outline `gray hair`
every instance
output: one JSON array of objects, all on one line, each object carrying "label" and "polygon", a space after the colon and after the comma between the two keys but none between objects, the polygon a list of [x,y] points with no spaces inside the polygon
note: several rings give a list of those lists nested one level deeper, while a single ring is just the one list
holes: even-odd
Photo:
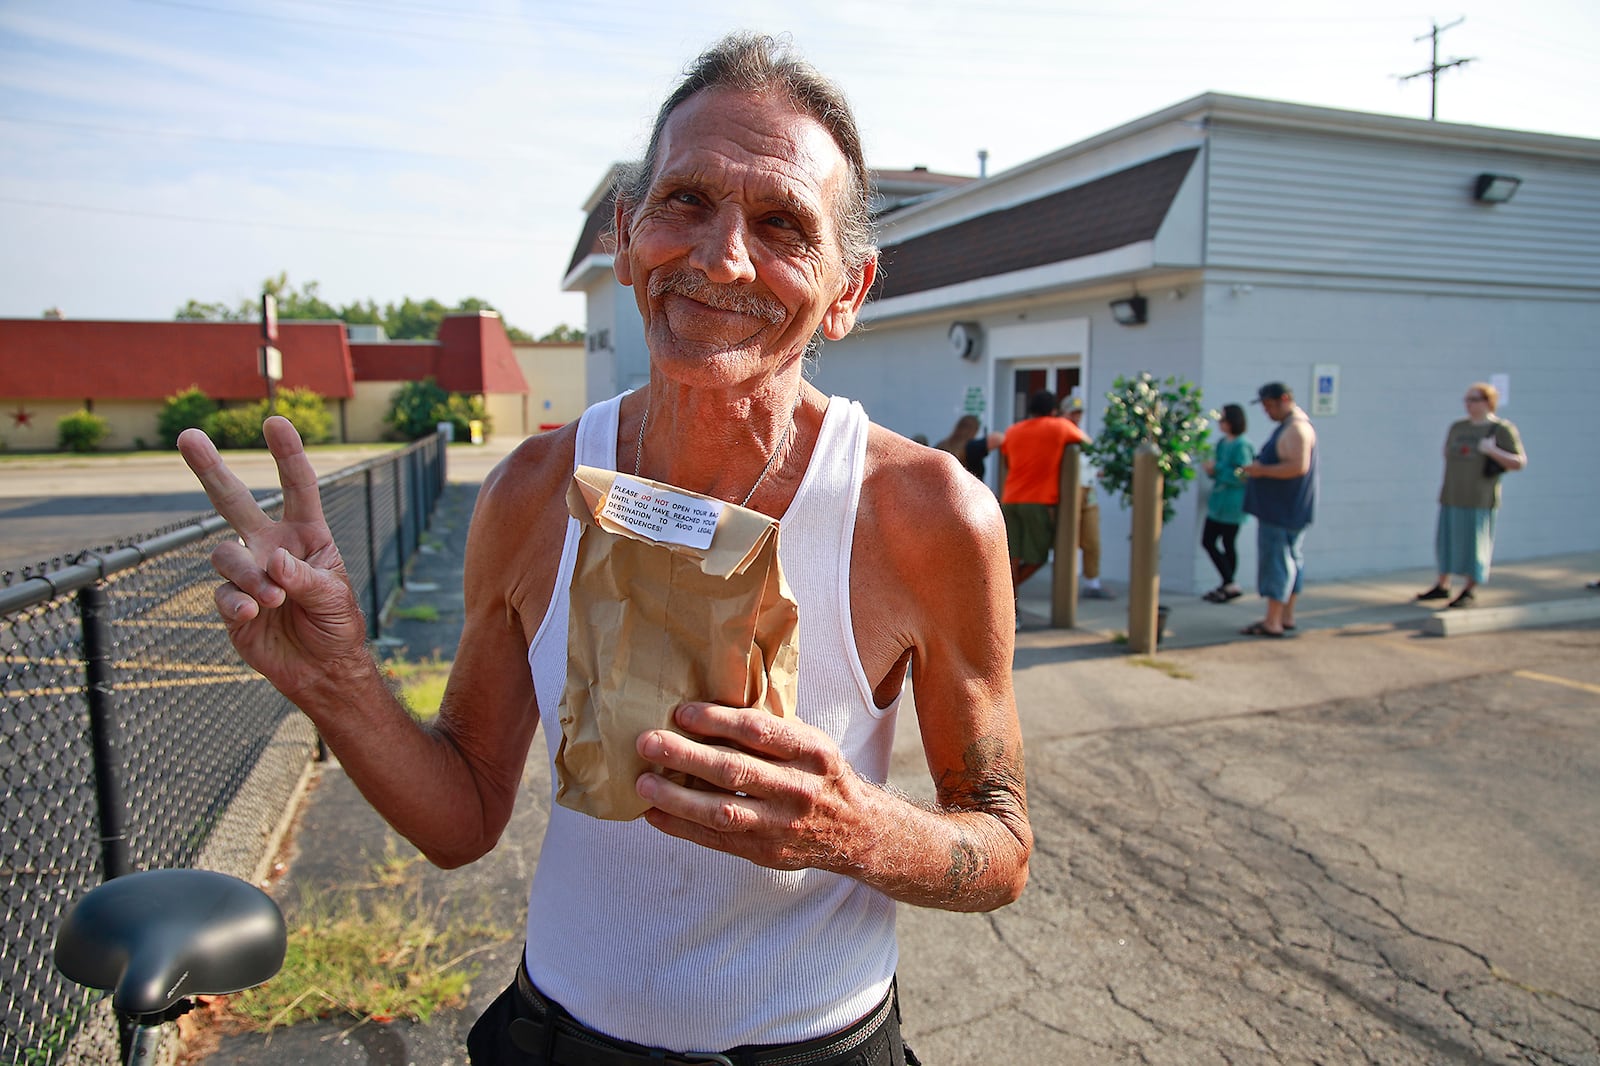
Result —
[{"label": "gray hair", "polygon": [[851,181],[834,208],[844,270],[854,280],[875,252],[870,211],[871,185],[858,127],[843,92],[784,43],[768,35],[738,32],[728,35],[705,52],[687,69],[685,78],[660,107],[644,159],[621,170],[613,190],[626,215],[646,197],[655,172],[662,132],[673,111],[697,93],[712,89],[781,94],[802,113],[816,120],[830,133],[848,163]]}]

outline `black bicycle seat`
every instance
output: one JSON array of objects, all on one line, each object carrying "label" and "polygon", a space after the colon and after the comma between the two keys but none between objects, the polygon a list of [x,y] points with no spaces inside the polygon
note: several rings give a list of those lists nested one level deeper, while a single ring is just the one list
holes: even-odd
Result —
[{"label": "black bicycle seat", "polygon": [[103,883],[84,895],[68,912],[55,937],[55,965],[66,977],[84,986],[113,991],[113,1009],[125,1015],[157,1015],[190,996],[229,994],[260,984],[278,972],[286,952],[286,927],[280,910],[268,895],[250,884],[223,874],[202,870],[172,869],[129,874]]}]

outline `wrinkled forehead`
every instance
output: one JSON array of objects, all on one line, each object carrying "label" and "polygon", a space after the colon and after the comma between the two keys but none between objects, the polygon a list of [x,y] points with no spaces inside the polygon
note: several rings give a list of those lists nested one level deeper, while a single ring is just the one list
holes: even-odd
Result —
[{"label": "wrinkled forehead", "polygon": [[820,213],[830,213],[850,174],[847,160],[827,128],[779,94],[713,89],[694,94],[672,112],[662,130],[652,188],[675,181],[728,183],[731,189],[769,198],[802,200]]}]

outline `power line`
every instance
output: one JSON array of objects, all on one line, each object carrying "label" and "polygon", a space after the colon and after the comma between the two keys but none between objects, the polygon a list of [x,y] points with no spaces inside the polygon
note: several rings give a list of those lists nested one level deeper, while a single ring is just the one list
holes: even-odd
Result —
[{"label": "power line", "polygon": [[1429,67],[1422,70],[1399,78],[1402,82],[1425,75],[1429,76],[1431,85],[1430,121],[1437,121],[1437,87],[1439,74],[1445,70],[1472,62],[1474,57],[1462,58],[1454,58],[1441,65],[1438,56],[1438,47],[1439,35],[1444,31],[1459,25],[1465,21],[1463,17],[1442,27],[1433,22],[1431,32],[1413,39],[1419,42],[1427,37],[1432,39],[1432,59]]},{"label": "power line", "polygon": [[502,162],[529,163],[537,158],[531,148],[524,155],[473,156],[457,153],[436,152],[418,148],[366,145],[354,143],[331,143],[255,138],[186,130],[158,129],[0,114],[0,122],[69,129],[113,135],[210,141],[257,147],[305,149],[320,151],[409,156],[459,162]]},{"label": "power line", "polygon": [[385,231],[326,225],[301,224],[187,215],[178,213],[116,208],[5,196],[0,196],[0,202],[29,207],[78,212],[250,228],[322,233],[349,236],[381,237],[415,241],[436,241],[523,246],[540,245],[565,245],[562,241],[535,238],[464,233],[432,233],[417,231]]}]

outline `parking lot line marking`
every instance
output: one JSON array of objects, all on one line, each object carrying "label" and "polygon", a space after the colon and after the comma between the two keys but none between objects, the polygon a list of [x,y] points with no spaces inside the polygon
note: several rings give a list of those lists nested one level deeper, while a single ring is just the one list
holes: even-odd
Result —
[{"label": "parking lot line marking", "polygon": [[[175,678],[156,681],[145,681],[120,683],[115,686],[117,691],[147,690],[161,688],[177,688],[254,681],[266,681],[264,677],[252,671],[224,675],[204,677]],[[28,699],[38,697],[80,695],[87,689],[85,685],[66,686],[26,689],[14,694],[17,699]]]},{"label": "parking lot line marking", "polygon": [[1593,694],[1600,695],[1600,685],[1591,684],[1551,675],[1525,670],[1518,670],[1513,672],[1513,676],[1567,687]]}]

